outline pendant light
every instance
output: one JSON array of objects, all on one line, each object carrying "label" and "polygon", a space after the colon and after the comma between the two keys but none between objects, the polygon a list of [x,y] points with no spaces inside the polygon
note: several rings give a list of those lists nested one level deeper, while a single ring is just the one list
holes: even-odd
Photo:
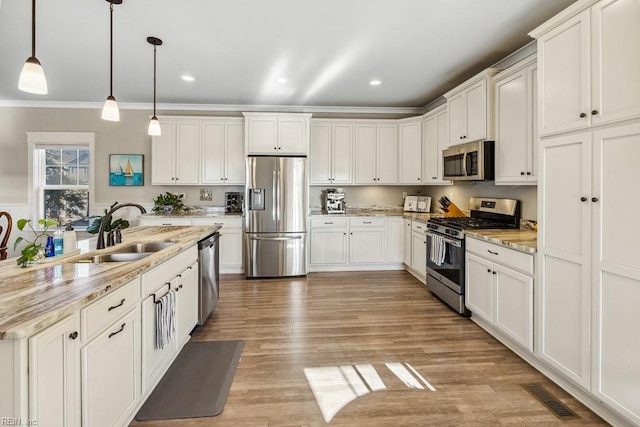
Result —
[{"label": "pendant light", "polygon": [[41,94],[47,94],[48,92],[47,84],[43,69],[40,62],[36,57],[36,0],[32,0],[32,54],[26,61],[19,78],[19,89],[28,93]]},{"label": "pendant light", "polygon": [[148,130],[148,134],[152,136],[161,136],[161,129],[159,121],[156,115],[156,48],[163,43],[161,39],[154,37],[147,37],[147,41],[154,46],[154,69],[153,73],[154,79],[153,88],[154,86],[153,97],[153,116],[149,124]]},{"label": "pendant light", "polygon": [[119,110],[117,102],[113,94],[113,4],[122,4],[122,0],[105,0],[110,3],[110,94],[107,98],[102,111],[102,119],[110,121],[119,121]]}]

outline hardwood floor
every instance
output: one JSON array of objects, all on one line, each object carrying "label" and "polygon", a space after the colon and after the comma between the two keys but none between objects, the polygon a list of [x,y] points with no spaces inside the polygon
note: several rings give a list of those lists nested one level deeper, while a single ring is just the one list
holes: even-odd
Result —
[{"label": "hardwood floor", "polygon": [[[246,280],[240,276],[222,276],[219,308],[205,326],[196,329],[192,339],[198,341],[243,339],[245,346],[224,411],[218,417],[131,423],[135,426],[319,426],[327,424],[304,373],[304,368],[335,367],[371,363],[387,389],[369,392],[347,404],[327,425],[351,426],[492,426],[496,425],[599,426],[606,423],[468,319],[457,315],[427,291],[422,284],[405,271],[388,272],[314,273],[305,278],[260,280]],[[540,383],[581,417],[575,420],[560,421],[520,386],[527,383]],[[411,364],[436,390],[409,388],[384,365],[393,362]]]}]

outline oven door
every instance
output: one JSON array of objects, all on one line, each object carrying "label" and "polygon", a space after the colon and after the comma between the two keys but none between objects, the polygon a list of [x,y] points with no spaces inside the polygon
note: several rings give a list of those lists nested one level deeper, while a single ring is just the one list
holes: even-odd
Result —
[{"label": "oven door", "polygon": [[[427,243],[426,247],[427,251],[427,256],[426,265],[428,274],[432,275],[449,288],[460,295],[464,295],[464,283],[465,279],[464,274],[465,255],[464,240],[459,240],[450,238],[443,235],[427,231],[426,233]],[[444,261],[439,265],[435,262],[433,254],[434,244],[433,235],[439,235],[444,241]]]}]

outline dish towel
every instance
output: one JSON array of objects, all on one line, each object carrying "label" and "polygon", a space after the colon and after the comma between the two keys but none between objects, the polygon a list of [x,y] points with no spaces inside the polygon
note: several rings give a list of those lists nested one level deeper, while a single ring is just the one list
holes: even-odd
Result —
[{"label": "dish towel", "polygon": [[156,346],[158,349],[162,349],[171,343],[175,334],[175,307],[176,299],[175,290],[171,290],[156,302]]},{"label": "dish towel", "polygon": [[443,237],[433,234],[431,238],[430,257],[431,261],[438,266],[442,265],[445,259],[446,247]]}]

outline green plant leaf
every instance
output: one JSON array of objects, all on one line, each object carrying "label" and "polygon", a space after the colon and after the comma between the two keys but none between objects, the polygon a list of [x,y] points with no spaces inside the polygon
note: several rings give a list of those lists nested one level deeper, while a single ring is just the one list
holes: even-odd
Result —
[{"label": "green plant leaf", "polygon": [[25,240],[22,236],[21,236],[17,238],[14,244],[13,250],[15,251],[15,250],[22,241]]},{"label": "green plant leaf", "polygon": [[40,219],[38,222],[38,223],[46,228],[59,225],[57,224],[59,223],[55,220],[53,219],[44,218],[46,219]]},{"label": "green plant leaf", "polygon": [[19,219],[17,222],[17,226],[20,231],[22,231],[27,224],[32,220],[28,219]]}]

